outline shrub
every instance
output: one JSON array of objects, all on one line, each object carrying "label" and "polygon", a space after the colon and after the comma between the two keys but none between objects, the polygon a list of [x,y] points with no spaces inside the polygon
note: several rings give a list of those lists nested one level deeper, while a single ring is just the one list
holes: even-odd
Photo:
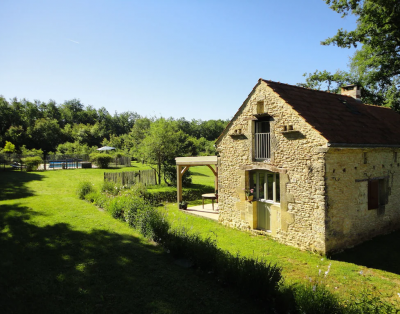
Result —
[{"label": "shrub", "polygon": [[120,196],[121,197],[116,197],[114,198],[108,203],[107,210],[112,216],[113,217],[117,219],[121,219],[123,216],[124,212],[127,208],[126,209],[128,201],[130,200],[126,197]]},{"label": "shrub", "polygon": [[[149,190],[144,194],[144,198],[153,205],[157,205],[163,202],[176,202],[177,198],[176,190],[174,191],[154,191]],[[182,194],[182,198],[188,201],[192,201],[196,200],[201,199],[202,194],[209,193],[213,193],[214,189],[210,187],[206,187],[201,189],[193,189],[183,190]]]},{"label": "shrub", "polygon": [[100,193],[98,197],[94,199],[93,203],[97,206],[101,208],[107,209],[108,207],[108,205],[111,200],[107,195],[103,194]]},{"label": "shrub", "polygon": [[344,313],[343,308],[340,304],[338,298],[325,288],[325,286],[316,283],[314,284],[300,284],[295,286],[293,291],[297,310],[300,313],[308,313],[312,314],[323,313]]},{"label": "shrub", "polygon": [[147,190],[146,186],[143,183],[139,182],[138,182],[131,186],[131,187],[129,191],[130,194],[137,196],[142,197],[146,194]]},{"label": "shrub", "polygon": [[77,194],[79,199],[85,199],[85,196],[89,194],[90,193],[95,192],[95,190],[92,183],[87,181],[82,181],[84,182],[80,182],[76,191]]},{"label": "shrub", "polygon": [[37,156],[33,156],[35,157],[27,157],[22,159],[24,165],[25,163],[26,167],[26,171],[32,171],[37,169],[39,165],[43,162],[41,157]]},{"label": "shrub", "polygon": [[108,166],[112,160],[112,156],[107,154],[99,153],[94,153],[90,155],[90,161],[91,161],[96,164],[99,168],[108,168]]},{"label": "shrub", "polygon": [[113,182],[105,180],[102,185],[101,188],[101,192],[109,194],[114,196],[118,195],[121,189],[120,186],[117,185]]},{"label": "shrub", "polygon": [[86,200],[91,203],[96,203],[99,198],[101,198],[101,193],[97,192],[98,191],[93,191],[88,193],[84,196],[85,200]]}]

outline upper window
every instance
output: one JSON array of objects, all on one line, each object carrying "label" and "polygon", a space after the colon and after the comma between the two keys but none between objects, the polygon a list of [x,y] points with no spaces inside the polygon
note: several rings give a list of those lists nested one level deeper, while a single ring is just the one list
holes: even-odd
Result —
[{"label": "upper window", "polygon": [[258,160],[263,160],[270,159],[271,154],[270,135],[270,124],[269,117],[268,119],[260,120],[255,122],[255,159]]},{"label": "upper window", "polygon": [[277,203],[281,202],[280,201],[280,186],[279,173],[274,173],[267,171],[251,171],[250,185],[254,190],[254,195],[255,199],[263,201],[269,201]]}]

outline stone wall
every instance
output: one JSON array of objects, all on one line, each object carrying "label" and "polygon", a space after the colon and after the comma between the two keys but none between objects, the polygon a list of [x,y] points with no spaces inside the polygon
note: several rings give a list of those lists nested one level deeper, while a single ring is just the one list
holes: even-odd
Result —
[{"label": "stone wall", "polygon": [[[395,151],[400,157],[400,150],[385,148],[350,149],[329,148],[326,157],[327,210],[326,219],[326,251],[335,251],[358,244],[377,235],[389,232],[400,227],[400,163],[396,158]],[[386,179],[388,197],[386,205],[379,209],[368,210],[368,179],[381,178]]]},{"label": "stone wall", "polygon": [[[245,200],[244,188],[249,188],[249,171],[255,169],[262,169],[280,173],[281,200],[280,204],[275,204],[271,209],[271,235],[278,239],[282,242],[299,248],[325,252],[325,169],[324,158],[326,150],[326,140],[268,86],[262,80],[254,89],[233,119],[229,127],[217,143],[217,147],[220,154],[219,177],[219,198],[220,222],[231,227],[249,230],[257,227],[257,212],[254,204]],[[271,136],[273,145],[271,160],[267,162],[254,162],[253,156],[254,130],[254,116],[264,112],[273,118]],[[294,132],[283,132],[283,126],[293,125]]]}]

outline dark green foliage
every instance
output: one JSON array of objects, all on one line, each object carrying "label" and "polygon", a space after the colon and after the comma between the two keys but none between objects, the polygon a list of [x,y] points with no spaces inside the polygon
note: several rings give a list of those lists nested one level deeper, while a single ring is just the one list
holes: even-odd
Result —
[{"label": "dark green foliage", "polygon": [[78,184],[78,187],[76,191],[78,198],[83,200],[87,194],[95,192],[95,191],[94,187],[92,183],[87,181],[83,181]]},{"label": "dark green foliage", "polygon": [[293,290],[294,298],[296,306],[296,310],[300,313],[309,314],[317,314],[330,313],[334,314],[339,313],[344,313],[344,307],[340,303],[337,297],[327,290],[324,285],[314,284],[316,285],[311,284],[305,285],[296,285]]},{"label": "dark green foliage", "polygon": [[323,45],[336,45],[341,48],[360,47],[351,59],[349,73],[339,71],[333,74],[326,71],[317,71],[313,74],[309,74],[306,84],[299,84],[304,86],[313,88],[323,82],[329,86],[332,81],[339,85],[344,84],[356,84],[363,87],[362,100],[366,103],[390,107],[395,110],[400,111],[400,64],[399,60],[400,38],[400,8],[398,0],[324,0],[332,9],[344,16],[351,14],[357,17],[357,25],[355,29],[350,31],[339,29],[336,35],[322,42]]},{"label": "dark green foliage", "polygon": [[[176,191],[158,191],[154,192],[150,190],[146,190],[148,191],[144,194],[144,198],[150,203],[154,205],[157,205],[163,202],[176,202],[177,196]],[[202,194],[214,192],[214,188],[209,187],[198,189],[188,189],[183,190],[182,194],[182,198],[186,201],[192,201],[196,200],[201,199]]]},{"label": "dark green foliage", "polygon": [[[164,176],[166,181],[173,186],[176,186],[177,182],[177,177],[176,164],[167,164],[163,166]],[[182,178],[182,186],[185,187],[189,187],[192,183],[191,172],[189,168],[184,174]]]},{"label": "dark green foliage", "polygon": [[39,165],[43,162],[42,158],[38,157],[40,156],[35,156],[33,157],[27,157],[22,159],[23,164],[26,165],[26,171],[31,171],[36,170]]},{"label": "dark green foliage", "polygon": [[129,198],[122,196],[118,197],[113,197],[107,205],[106,210],[111,214],[113,218],[120,219],[122,219],[125,211],[127,211],[130,207],[130,203],[131,203]]},{"label": "dark green foliage", "polygon": [[112,160],[112,156],[104,153],[94,153],[90,155],[90,160],[94,163],[100,168],[108,168],[109,163],[110,164]]},{"label": "dark green foliage", "polygon": [[127,223],[132,227],[138,230],[142,234],[146,237],[152,239],[154,236],[154,230],[153,232],[152,227],[151,221],[156,218],[155,212],[156,210],[145,201],[141,198],[137,196],[132,196],[134,197],[129,197],[129,201],[127,201],[127,206],[124,212],[124,218]]}]

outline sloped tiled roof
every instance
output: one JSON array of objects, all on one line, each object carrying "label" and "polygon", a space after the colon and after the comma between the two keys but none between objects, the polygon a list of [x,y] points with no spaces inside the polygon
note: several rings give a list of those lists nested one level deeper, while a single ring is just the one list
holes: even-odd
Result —
[{"label": "sloped tiled roof", "polygon": [[284,84],[266,80],[262,80],[271,88],[288,104],[297,112],[315,129],[333,145],[337,144],[360,145],[364,144],[374,146],[383,146],[400,145],[400,114],[388,108],[366,105],[351,97]]}]

